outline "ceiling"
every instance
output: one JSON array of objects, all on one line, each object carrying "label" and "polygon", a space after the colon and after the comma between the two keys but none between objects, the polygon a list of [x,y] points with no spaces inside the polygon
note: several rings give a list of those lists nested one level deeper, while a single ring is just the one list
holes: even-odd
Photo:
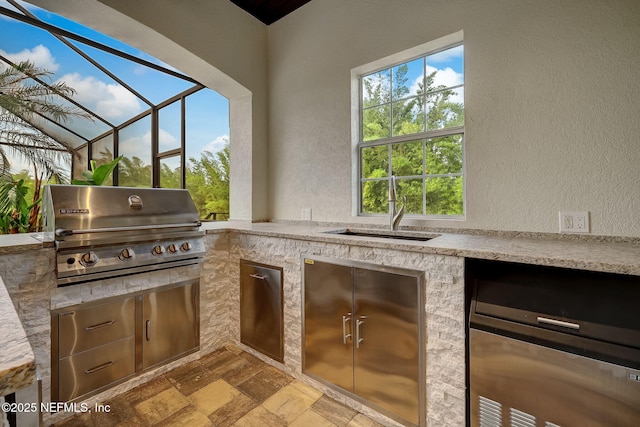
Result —
[{"label": "ceiling", "polygon": [[235,4],[255,17],[267,25],[271,24],[309,2],[311,0],[230,0]]}]

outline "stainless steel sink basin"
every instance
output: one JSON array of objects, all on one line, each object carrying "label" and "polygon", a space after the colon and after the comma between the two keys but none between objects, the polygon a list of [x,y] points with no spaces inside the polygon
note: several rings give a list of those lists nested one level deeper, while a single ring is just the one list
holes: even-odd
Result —
[{"label": "stainless steel sink basin", "polygon": [[331,234],[377,238],[393,239],[417,241],[427,241],[440,236],[439,234],[419,232],[405,231],[376,230],[372,229],[360,229],[346,228],[348,229],[343,229],[327,231],[326,233]]}]

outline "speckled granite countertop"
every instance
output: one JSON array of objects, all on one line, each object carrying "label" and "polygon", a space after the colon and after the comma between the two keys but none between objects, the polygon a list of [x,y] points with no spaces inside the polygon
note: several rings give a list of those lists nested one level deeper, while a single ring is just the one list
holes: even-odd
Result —
[{"label": "speckled granite countertop", "polygon": [[[207,222],[201,227],[210,234],[232,231],[237,233],[267,236],[282,238],[344,244],[464,257],[489,259],[636,275],[640,275],[640,239],[625,239],[587,236],[587,238],[533,233],[474,233],[436,232],[439,236],[427,241],[415,241],[374,237],[350,236],[331,233],[348,227],[277,223],[224,222]],[[35,379],[35,361],[33,353],[10,298],[0,277],[0,386],[0,396],[27,385]],[[40,249],[44,246],[36,234],[0,236],[0,255]],[[413,234],[407,231],[399,234]]]},{"label": "speckled granite countertop", "polygon": [[[599,271],[640,275],[640,240],[602,237],[524,233],[514,233],[472,234],[427,232],[439,236],[427,241],[418,241],[371,237],[341,235],[332,232],[352,227],[306,225],[278,223],[212,222],[203,224],[203,228],[209,233],[226,231],[286,238],[366,246],[463,257],[489,259]],[[404,234],[414,234],[407,230]]]},{"label": "speckled granite countertop", "polygon": [[0,396],[4,396],[28,385],[36,381],[36,366],[35,357],[19,318],[4,284],[0,277],[0,392]]}]

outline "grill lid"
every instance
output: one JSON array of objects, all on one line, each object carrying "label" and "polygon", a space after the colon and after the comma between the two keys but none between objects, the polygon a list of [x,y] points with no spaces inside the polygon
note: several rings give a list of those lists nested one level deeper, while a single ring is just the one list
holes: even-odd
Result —
[{"label": "grill lid", "polygon": [[200,224],[198,212],[187,190],[175,189],[116,187],[63,185],[47,185],[44,190],[43,203],[43,222],[44,240],[55,241],[59,247],[84,246],[97,242],[118,241],[135,238],[157,238],[178,233],[198,232]]}]

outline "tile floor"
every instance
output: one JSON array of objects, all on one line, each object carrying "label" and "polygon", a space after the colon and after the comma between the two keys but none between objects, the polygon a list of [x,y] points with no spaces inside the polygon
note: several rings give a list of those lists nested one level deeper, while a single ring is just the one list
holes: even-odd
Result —
[{"label": "tile floor", "polygon": [[105,403],[111,405],[110,413],[86,413],[58,422],[55,427],[175,426],[196,427],[252,426],[261,427],[279,426],[322,427],[376,427],[380,424],[326,396],[320,392],[233,346],[229,346],[168,372],[153,380],[115,397]]}]

